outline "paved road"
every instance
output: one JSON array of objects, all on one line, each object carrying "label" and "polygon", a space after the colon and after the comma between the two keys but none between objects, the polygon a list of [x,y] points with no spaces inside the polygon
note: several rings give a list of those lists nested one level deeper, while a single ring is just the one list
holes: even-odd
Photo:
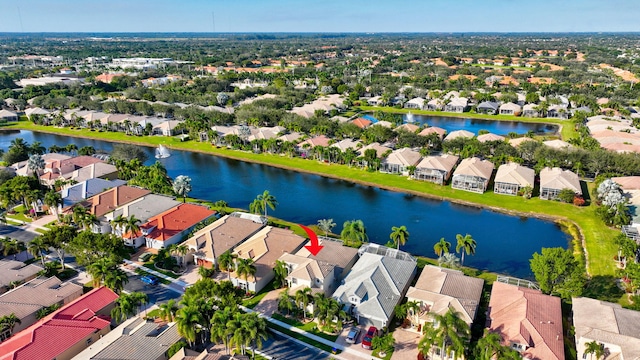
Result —
[{"label": "paved road", "polygon": [[160,302],[164,302],[172,299],[176,299],[181,296],[181,294],[172,290],[168,289],[160,284],[156,285],[151,285],[144,283],[140,280],[141,275],[129,275],[129,282],[124,286],[124,290],[131,292],[142,292],[148,295],[150,305]]},{"label": "paved road", "polygon": [[288,359],[295,360],[330,359],[330,356],[318,349],[312,349],[299,344],[293,340],[289,340],[272,332],[270,338],[263,343],[263,348],[258,351],[265,354],[276,360],[286,360]]},{"label": "paved road", "polygon": [[19,240],[25,242],[29,242],[39,235],[38,233],[30,232],[15,226],[0,224],[0,237],[8,237]]}]

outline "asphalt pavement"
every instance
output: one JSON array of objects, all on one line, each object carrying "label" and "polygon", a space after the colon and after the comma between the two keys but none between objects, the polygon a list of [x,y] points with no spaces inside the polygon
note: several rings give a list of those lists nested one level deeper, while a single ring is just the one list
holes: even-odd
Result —
[{"label": "asphalt pavement", "polygon": [[148,295],[150,305],[158,303],[165,302],[171,299],[175,299],[180,298],[181,294],[165,287],[160,284],[154,285],[150,285],[145,283],[140,280],[141,276],[139,275],[129,275],[129,282],[124,286],[124,290],[128,292],[142,292]]},{"label": "asphalt pavement", "polygon": [[10,225],[0,224],[0,237],[7,237],[25,242],[25,243],[29,242],[40,234],[29,231],[23,229],[19,227]]},{"label": "asphalt pavement", "polygon": [[258,350],[260,353],[265,354],[275,360],[294,360],[331,359],[330,355],[322,350],[308,347],[300,344],[294,340],[290,340],[273,332],[270,332],[270,338],[263,342],[263,348]]}]

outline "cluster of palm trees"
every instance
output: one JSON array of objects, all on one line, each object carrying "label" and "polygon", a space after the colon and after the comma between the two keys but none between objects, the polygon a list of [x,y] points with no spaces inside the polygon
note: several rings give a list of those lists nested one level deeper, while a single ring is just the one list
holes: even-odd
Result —
[{"label": "cluster of palm trees", "polygon": [[130,242],[132,241],[134,236],[140,229],[139,224],[140,220],[133,215],[126,217],[120,214],[114,218],[111,222],[111,226],[124,237],[124,235],[128,233]]},{"label": "cluster of palm trees", "polygon": [[343,225],[343,229],[341,233],[341,237],[343,241],[344,245],[348,246],[357,247],[368,240],[365,226],[362,220],[352,220],[350,221],[345,221]]},{"label": "cluster of palm trees", "polygon": [[13,239],[6,237],[0,239],[0,252],[5,256],[14,255],[19,253],[27,249],[25,243],[16,239]]},{"label": "cluster of palm trees", "polygon": [[[311,288],[305,287],[296,291],[293,295],[289,294],[288,288],[282,291],[278,300],[278,309],[288,316],[295,315],[301,315],[304,320],[309,318],[316,319],[321,328],[333,332],[338,331],[343,327],[343,322],[349,319],[341,304],[336,300],[326,296],[323,292],[319,292],[313,295]],[[308,312],[310,305],[312,310]]]},{"label": "cluster of palm trees", "polygon": [[461,260],[457,258],[454,254],[450,252],[452,244],[443,238],[440,239],[434,246],[434,251],[438,257],[438,261],[439,265],[451,268],[457,268],[463,265],[464,261],[465,255],[474,255],[477,244],[470,234],[462,235],[457,233],[456,238],[457,241],[456,246],[456,253],[461,253]]},{"label": "cluster of palm trees", "polygon": [[121,294],[115,302],[114,307],[111,312],[111,316],[117,323],[121,323],[130,317],[136,315],[139,311],[140,307],[146,305],[148,302],[148,298],[147,294],[140,292],[134,292],[130,293],[125,293]]},{"label": "cluster of palm trees", "polygon": [[16,313],[11,313],[11,314],[0,317],[0,341],[3,341],[11,336],[16,325],[21,324],[21,320],[14,314]]},{"label": "cluster of palm trees", "polygon": [[120,293],[124,287],[124,286],[129,280],[125,271],[121,269],[117,262],[110,258],[101,258],[87,266],[87,271],[93,280],[93,285],[97,287],[98,286],[104,285],[111,289],[116,293]]},{"label": "cluster of palm trees", "polygon": [[465,349],[468,349],[470,338],[470,326],[459,316],[461,315],[450,308],[444,315],[434,314],[431,322],[426,323],[423,329],[423,337],[418,345],[419,351],[424,355],[429,355],[433,358],[434,352],[443,358],[450,358],[455,359],[464,358]]},{"label": "cluster of palm trees", "polygon": [[71,219],[67,216],[62,218],[62,222],[65,223],[71,220],[75,225],[84,229],[85,230],[91,230],[94,225],[98,225],[99,221],[96,215],[91,213],[88,209],[83,206],[79,205],[75,205],[72,209]]}]

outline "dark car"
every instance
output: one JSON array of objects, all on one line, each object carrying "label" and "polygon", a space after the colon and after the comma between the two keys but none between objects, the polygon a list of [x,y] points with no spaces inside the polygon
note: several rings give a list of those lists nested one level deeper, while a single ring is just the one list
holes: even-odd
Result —
[{"label": "dark car", "polygon": [[348,343],[350,343],[355,344],[360,333],[360,329],[358,327],[355,327],[351,328],[347,336],[346,341]]},{"label": "dark car", "polygon": [[365,335],[362,340],[362,347],[365,349],[371,349],[372,345],[372,340],[377,334],[377,328],[373,326],[371,326]]},{"label": "dark car", "polygon": [[157,285],[159,281],[158,280],[156,277],[149,275],[145,275],[140,278],[141,281],[147,284],[152,285]]}]

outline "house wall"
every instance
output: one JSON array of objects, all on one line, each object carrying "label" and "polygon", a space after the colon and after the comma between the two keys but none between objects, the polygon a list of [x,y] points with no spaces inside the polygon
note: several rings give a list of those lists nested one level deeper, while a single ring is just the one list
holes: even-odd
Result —
[{"label": "house wall", "polygon": [[110,331],[110,327],[108,326],[103,329],[95,333],[91,333],[80,341],[70,347],[65,351],[59,355],[54,359],[59,360],[70,360],[99,339]]},{"label": "house wall", "polygon": [[418,168],[415,172],[413,176],[414,179],[419,180],[426,181],[438,184],[443,185],[449,174],[446,172],[434,169]]},{"label": "house wall", "polygon": [[540,190],[540,198],[546,200],[553,200],[557,199],[558,195],[562,189],[542,188]]},{"label": "house wall", "polygon": [[519,184],[515,184],[500,182],[496,182],[494,186],[494,192],[500,194],[511,195],[516,196],[520,188]]},{"label": "house wall", "polygon": [[463,175],[454,175],[452,182],[452,188],[468,191],[479,193],[483,193],[485,191],[488,184],[488,180],[479,177]]}]

